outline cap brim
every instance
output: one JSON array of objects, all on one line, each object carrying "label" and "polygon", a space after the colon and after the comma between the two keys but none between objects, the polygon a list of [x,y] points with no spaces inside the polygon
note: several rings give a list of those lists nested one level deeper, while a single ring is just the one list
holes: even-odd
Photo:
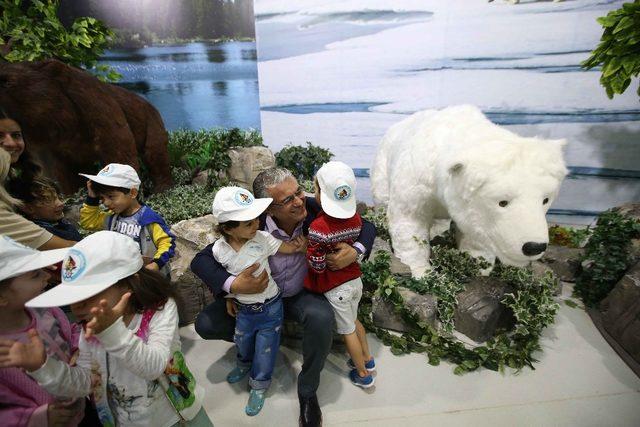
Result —
[{"label": "cap brim", "polygon": [[72,285],[60,284],[27,302],[24,306],[33,308],[50,307],[55,307],[64,306],[76,303],[92,297],[113,285],[114,282],[92,285]]},{"label": "cap brim", "polygon": [[1,278],[1,280],[12,278],[24,273],[46,267],[62,261],[68,250],[68,248],[64,248],[60,249],[57,249],[38,252],[21,258],[19,262],[12,271],[11,275],[7,277]]},{"label": "cap brim", "polygon": [[249,208],[240,210],[233,212],[229,213],[229,215],[225,215],[226,218],[225,221],[233,220],[234,221],[246,221],[251,220],[260,216],[269,206],[273,200],[272,198],[262,198],[258,199],[255,199]]},{"label": "cap brim", "polygon": [[354,216],[356,212],[356,201],[354,197],[347,201],[342,202],[338,202],[327,197],[328,198],[321,198],[322,210],[327,214],[332,217],[340,219],[346,219],[350,218]]},{"label": "cap brim", "polygon": [[[115,179],[111,177],[105,176],[94,175],[84,174],[78,174],[81,176],[85,177],[94,182],[104,185],[114,187],[122,187],[127,188],[131,185],[124,183],[118,179]],[[139,187],[140,183],[135,186]]]}]

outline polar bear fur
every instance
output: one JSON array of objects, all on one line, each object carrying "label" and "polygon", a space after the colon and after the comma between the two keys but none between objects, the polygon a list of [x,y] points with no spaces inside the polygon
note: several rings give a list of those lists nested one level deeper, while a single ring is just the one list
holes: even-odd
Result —
[{"label": "polar bear fur", "polygon": [[567,141],[521,137],[492,123],[475,106],[463,105],[439,110],[428,110],[416,113],[389,128],[379,145],[371,172],[372,189],[375,202],[386,206],[390,233],[395,253],[403,263],[409,266],[414,277],[421,277],[429,267],[430,247],[422,241],[429,242],[429,231],[435,220],[451,218],[456,224],[458,248],[476,257],[482,257],[493,263],[496,257],[506,264],[521,266],[541,257],[548,243],[548,230],[545,214],[557,195],[561,183],[567,172],[562,155],[562,148]]}]

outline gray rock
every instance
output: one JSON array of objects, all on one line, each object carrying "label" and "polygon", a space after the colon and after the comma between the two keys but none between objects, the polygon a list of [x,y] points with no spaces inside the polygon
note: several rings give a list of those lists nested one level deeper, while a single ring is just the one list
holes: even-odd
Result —
[{"label": "gray rock", "polygon": [[540,261],[540,262],[546,265],[553,270],[556,276],[562,281],[571,282],[575,282],[576,277],[580,269],[580,257],[584,254],[584,249],[580,248],[571,248],[562,246],[550,245]]},{"label": "gray rock", "polygon": [[640,363],[640,261],[634,265],[618,283],[605,299],[601,301],[600,306],[601,317],[604,328],[609,334],[636,362]]},{"label": "gray rock", "polygon": [[373,259],[377,251],[383,250],[389,252],[391,256],[390,261],[390,271],[395,274],[406,276],[411,276],[411,273],[409,267],[401,262],[391,251],[390,246],[388,242],[380,238],[376,238],[373,245],[370,258]]},{"label": "gray rock", "polygon": [[240,147],[229,150],[228,153],[231,159],[231,165],[227,170],[227,176],[229,180],[251,191],[254,179],[261,172],[267,169],[275,166],[275,157],[269,148],[260,146],[253,146],[251,147]]},{"label": "gray rock", "polygon": [[553,295],[557,296],[562,294],[563,283],[558,277],[555,271],[550,266],[539,261],[535,261],[529,266],[533,272],[535,277],[540,278],[545,277],[549,272],[554,279],[556,286]]},{"label": "gray rock", "polygon": [[181,299],[178,309],[180,325],[185,325],[193,322],[198,313],[209,303],[213,300],[212,294],[203,282],[190,271],[190,264],[196,253],[215,240],[213,228],[216,223],[212,215],[208,215],[203,217],[180,221],[171,228],[176,237],[176,246],[175,255],[171,262],[171,272],[172,282],[175,286]]},{"label": "gray rock", "polygon": [[[438,327],[437,312],[437,297],[427,294],[424,295],[418,294],[404,287],[399,287],[398,290],[402,297],[405,303],[405,307],[422,321],[427,323],[436,328]],[[409,329],[401,318],[400,314],[395,312],[393,306],[384,300],[378,294],[372,298],[372,316],[374,324],[379,327],[406,333]]]},{"label": "gray rock", "polygon": [[478,277],[471,280],[467,285],[466,289],[457,295],[458,304],[454,315],[455,329],[477,342],[483,342],[495,335],[497,328],[510,329],[515,325],[515,319],[511,310],[499,302],[505,294],[513,291],[507,284],[490,277]]},{"label": "gray rock", "polygon": [[[620,214],[626,217],[635,219],[636,221],[640,221],[640,203],[628,203],[623,205],[616,207],[611,210]],[[631,243],[630,254],[630,258],[633,264],[640,260],[640,239],[632,239]]]}]

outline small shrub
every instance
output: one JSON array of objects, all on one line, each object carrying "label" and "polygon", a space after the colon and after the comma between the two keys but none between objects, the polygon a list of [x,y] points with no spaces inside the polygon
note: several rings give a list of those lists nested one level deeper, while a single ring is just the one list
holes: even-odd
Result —
[{"label": "small shrub", "polygon": [[584,267],[576,280],[574,291],[583,301],[585,305],[593,307],[606,297],[615,285],[624,275],[630,263],[630,250],[631,240],[640,234],[640,222],[632,218],[625,217],[615,212],[609,211],[600,215],[595,228],[585,247],[585,253],[581,259]]},{"label": "small shrub", "polygon": [[387,221],[387,217],[386,208],[379,206],[375,206],[377,207],[368,208],[362,216],[373,224],[376,228],[376,236],[390,243],[391,241],[388,228]]},{"label": "small shrub", "polygon": [[237,147],[260,146],[263,142],[260,133],[255,130],[241,130],[237,128],[228,129],[220,128],[207,130],[203,129],[197,131],[185,129],[180,129],[169,133],[169,141],[168,148],[170,164],[175,167],[186,168],[193,174],[206,169],[218,171],[227,169],[231,163],[227,152],[230,148]]},{"label": "small shrub", "polygon": [[298,180],[313,180],[316,172],[323,164],[331,160],[333,154],[327,149],[319,147],[307,142],[307,147],[288,145],[275,155],[277,166],[285,168],[289,170],[295,175]]},{"label": "small shrub", "polygon": [[[634,2],[624,3],[621,8],[609,12],[606,16],[597,18],[597,22],[605,28],[599,44],[588,59],[581,63],[582,67],[586,69],[602,66],[602,73],[599,81],[604,87],[609,98],[613,98],[614,94],[622,94],[630,84],[632,77],[637,77],[640,72],[640,0],[635,0]],[[637,91],[640,97],[640,86]]]},{"label": "small shrub", "polygon": [[211,208],[214,196],[217,190],[208,186],[186,185],[178,185],[164,192],[154,194],[147,199],[146,203],[160,214],[168,224],[174,224],[182,220],[198,217],[211,213]]},{"label": "small shrub", "polygon": [[549,240],[550,244],[574,248],[581,248],[589,236],[591,232],[590,228],[578,229],[562,227],[557,225],[549,226]]}]

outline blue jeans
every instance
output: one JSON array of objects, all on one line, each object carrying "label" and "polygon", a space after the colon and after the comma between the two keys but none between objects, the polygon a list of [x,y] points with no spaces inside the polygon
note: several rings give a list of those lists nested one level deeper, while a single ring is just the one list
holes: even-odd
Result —
[{"label": "blue jeans", "polygon": [[283,317],[283,309],[282,300],[279,296],[277,299],[262,305],[262,311],[257,311],[245,308],[242,304],[238,304],[238,308],[234,338],[237,349],[237,363],[239,367],[251,367],[249,384],[252,389],[265,389],[269,387],[280,343],[280,333]]}]

